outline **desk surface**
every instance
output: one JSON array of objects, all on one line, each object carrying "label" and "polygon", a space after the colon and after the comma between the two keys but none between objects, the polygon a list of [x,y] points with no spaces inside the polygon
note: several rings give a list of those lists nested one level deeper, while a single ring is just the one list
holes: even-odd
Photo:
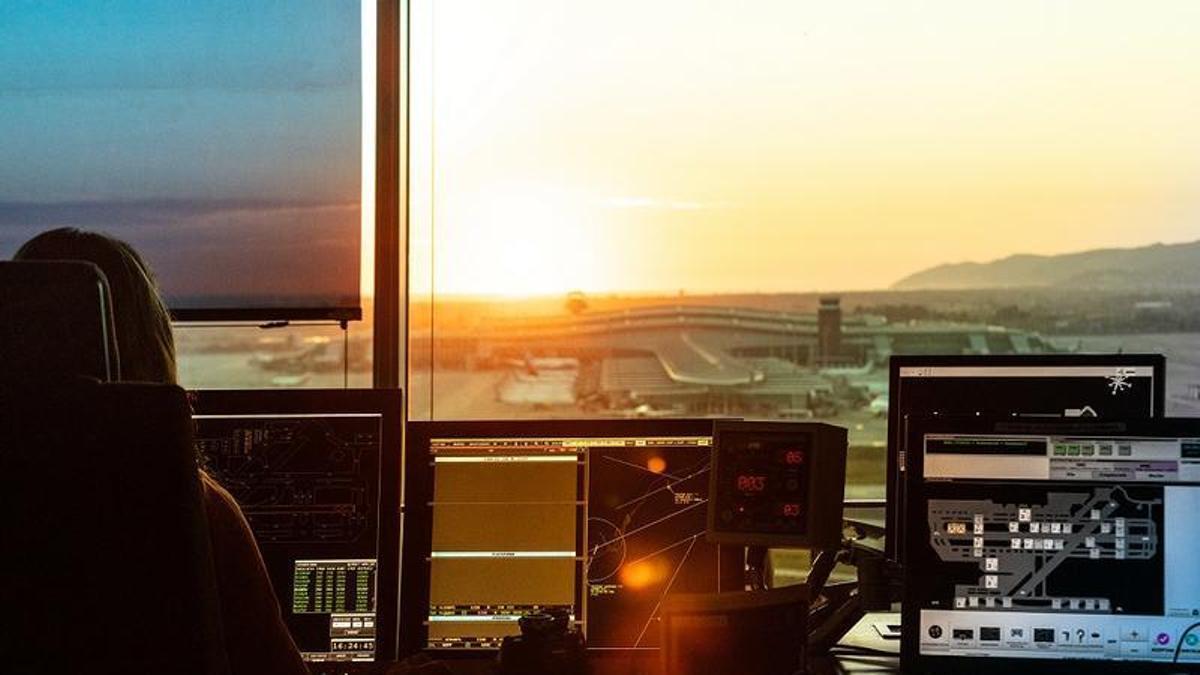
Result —
[{"label": "desk surface", "polygon": [[[816,660],[810,664],[814,673],[899,673],[899,640],[884,639],[875,628],[875,624],[900,624],[900,613],[871,613],[858,622],[838,644],[842,649],[836,655]],[[855,649],[864,650],[861,654],[849,653]]]},{"label": "desk surface", "polygon": [[[852,628],[839,645],[840,649],[833,655],[813,660],[810,671],[816,675],[851,673],[899,673],[899,641],[883,639],[873,626],[877,623],[899,623],[899,613],[874,613],[868,615]],[[657,660],[639,659],[635,661],[628,659],[599,658],[592,661],[592,675],[660,675]],[[490,659],[460,660],[443,663],[453,675],[493,675],[494,662]],[[423,675],[434,670],[410,670],[398,665],[388,666],[381,665],[376,673]],[[857,649],[862,653],[852,653]]]}]

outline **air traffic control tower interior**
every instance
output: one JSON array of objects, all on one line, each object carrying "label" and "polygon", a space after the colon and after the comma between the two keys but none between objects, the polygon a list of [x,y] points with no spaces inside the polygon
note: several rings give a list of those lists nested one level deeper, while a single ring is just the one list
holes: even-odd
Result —
[{"label": "air traffic control tower interior", "polygon": [[698,0],[376,0],[8,2],[0,15],[0,673],[248,675],[810,675],[853,673],[1200,673],[1200,125],[1200,2],[1003,3],[767,0],[739,5]]}]

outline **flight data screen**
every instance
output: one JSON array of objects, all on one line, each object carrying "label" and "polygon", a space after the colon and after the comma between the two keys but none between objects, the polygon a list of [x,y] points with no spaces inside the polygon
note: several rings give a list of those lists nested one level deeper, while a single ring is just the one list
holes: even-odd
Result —
[{"label": "flight data screen", "polygon": [[658,613],[667,594],[722,591],[720,548],[704,541],[711,437],[640,437],[628,438],[433,438],[430,443],[433,477],[427,647],[438,649],[496,649],[505,636],[519,634],[517,620],[525,614],[552,609],[565,610],[586,636],[589,650],[655,650],[659,640]]},{"label": "flight data screen", "polygon": [[1200,538],[1200,438],[925,434],[923,444],[923,479],[913,496],[906,568],[910,569],[908,599],[919,603],[919,653],[923,656],[948,656],[1200,663]]},{"label": "flight data screen", "polygon": [[1053,418],[1150,418],[1162,407],[1155,366],[1122,363],[1122,356],[1112,356],[1110,364],[1071,365],[1061,364],[991,365],[949,365],[953,358],[941,365],[897,365],[889,401],[889,449],[892,472],[889,476],[887,522],[889,548],[901,553],[904,543],[904,522],[900,517],[899,506],[905,502],[903,475],[907,450],[906,418],[910,415],[971,415],[1016,416],[1026,419]]},{"label": "flight data screen", "polygon": [[348,414],[246,415],[197,415],[197,445],[207,472],[235,496],[256,538],[290,632],[307,661],[373,661],[376,656],[378,511],[382,418],[378,414]]}]

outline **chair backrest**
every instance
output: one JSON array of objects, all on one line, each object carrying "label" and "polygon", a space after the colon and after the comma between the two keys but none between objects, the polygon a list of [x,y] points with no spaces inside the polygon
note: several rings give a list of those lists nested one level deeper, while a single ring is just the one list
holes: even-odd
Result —
[{"label": "chair backrest", "polygon": [[228,672],[210,543],[186,397],[179,387],[147,384],[106,384],[84,379],[50,385],[0,384],[0,605],[3,609],[0,633],[0,671],[25,673],[180,673],[214,675]]},{"label": "chair backrest", "polygon": [[0,262],[0,380],[44,380],[51,377],[81,375],[106,381],[120,379],[119,364],[108,284],[100,270],[90,263],[74,261]]}]

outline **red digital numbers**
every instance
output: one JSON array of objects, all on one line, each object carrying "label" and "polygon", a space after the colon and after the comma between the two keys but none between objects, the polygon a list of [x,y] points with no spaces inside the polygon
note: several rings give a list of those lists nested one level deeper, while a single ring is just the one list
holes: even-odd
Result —
[{"label": "red digital numbers", "polygon": [[788,503],[783,505],[782,510],[784,517],[798,517],[800,514],[800,505],[795,503]]},{"label": "red digital numbers", "polygon": [[742,492],[747,493],[756,493],[764,491],[766,487],[766,476],[754,475],[739,475],[737,478],[737,489]]},{"label": "red digital numbers", "polygon": [[793,466],[803,464],[804,460],[804,453],[800,450],[789,450],[785,452],[784,456],[785,464]]}]

